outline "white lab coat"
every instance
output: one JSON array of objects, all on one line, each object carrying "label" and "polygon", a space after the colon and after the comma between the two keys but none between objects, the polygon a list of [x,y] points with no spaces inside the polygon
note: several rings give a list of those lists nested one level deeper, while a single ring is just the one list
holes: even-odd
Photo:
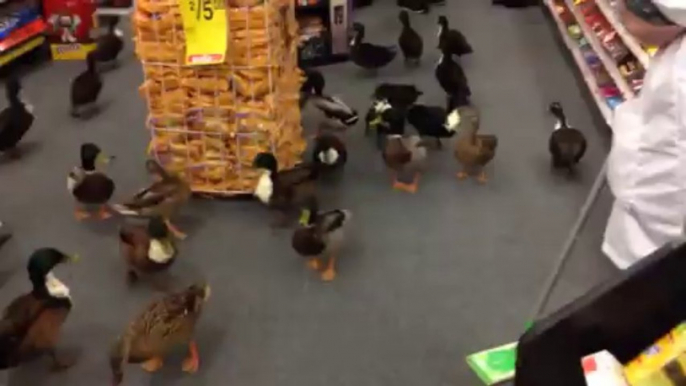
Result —
[{"label": "white lab coat", "polygon": [[[616,109],[612,123],[613,141],[609,158],[607,178],[615,199],[605,232],[602,250],[618,268],[625,269],[668,242],[680,238],[683,232],[686,218],[686,38],[681,37],[662,50],[651,61],[640,96],[624,103]],[[678,24],[686,26],[686,0],[653,0],[666,16]]]}]

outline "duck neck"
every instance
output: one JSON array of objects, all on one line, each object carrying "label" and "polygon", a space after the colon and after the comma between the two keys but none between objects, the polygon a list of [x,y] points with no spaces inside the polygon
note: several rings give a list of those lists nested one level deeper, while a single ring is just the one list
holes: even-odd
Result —
[{"label": "duck neck", "polygon": [[81,166],[84,171],[88,173],[93,173],[96,169],[95,164],[95,160],[93,159],[82,159]]},{"label": "duck neck", "polygon": [[9,103],[10,106],[15,107],[19,106],[23,106],[23,104],[20,97],[18,92],[8,92],[7,95],[7,99]]},{"label": "duck neck", "polygon": [[58,300],[69,299],[69,290],[67,286],[54,276],[53,272],[49,272],[44,275],[38,275],[31,277],[33,288],[33,294],[42,297],[52,298]]}]

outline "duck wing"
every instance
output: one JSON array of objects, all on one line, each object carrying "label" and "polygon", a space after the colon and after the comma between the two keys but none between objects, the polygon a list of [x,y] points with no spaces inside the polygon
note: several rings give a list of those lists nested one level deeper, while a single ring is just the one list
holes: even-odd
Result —
[{"label": "duck wing", "polygon": [[460,31],[455,29],[448,30],[448,39],[450,50],[453,54],[460,56],[467,55],[473,53],[473,49],[467,40],[464,34]]},{"label": "duck wing", "polygon": [[96,100],[102,88],[102,82],[100,78],[97,74],[92,74],[88,72],[84,72],[75,78],[72,84],[71,91],[71,100],[73,105],[81,105],[90,103]]},{"label": "duck wing", "polygon": [[107,202],[112,196],[115,190],[115,185],[113,181],[103,173],[95,172],[97,173],[87,174],[74,186],[73,195],[81,202],[87,204],[101,204]]},{"label": "duck wing", "polygon": [[549,141],[549,151],[554,155],[563,158],[569,162],[577,163],[582,158],[586,151],[587,143],[585,136],[578,130],[573,128],[562,128],[553,132]]},{"label": "duck wing", "polygon": [[27,111],[25,107],[20,105],[21,106],[11,106],[3,110],[0,114],[0,151],[4,151],[8,149],[14,148],[30,128],[34,120],[34,116]]},{"label": "duck wing", "polygon": [[334,231],[342,228],[347,221],[352,217],[350,211],[337,209],[322,213],[318,214],[318,224],[317,224],[319,231],[325,234],[330,233]]},{"label": "duck wing", "polygon": [[184,194],[184,200],[186,192],[190,195],[187,184],[181,179],[175,176],[168,176],[163,180],[154,183],[147,188],[140,191],[129,201],[123,204],[126,207],[130,209],[137,209],[153,207],[161,204],[168,200],[176,198],[177,195]]},{"label": "duck wing", "polygon": [[491,161],[494,157],[498,142],[496,135],[477,135],[476,138],[479,145],[479,150],[478,155],[476,158],[476,162],[480,165],[484,165]]}]

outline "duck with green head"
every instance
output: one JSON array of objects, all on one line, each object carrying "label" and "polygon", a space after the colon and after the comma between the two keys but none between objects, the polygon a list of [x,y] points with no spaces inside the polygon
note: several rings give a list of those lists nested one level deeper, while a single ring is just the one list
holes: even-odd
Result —
[{"label": "duck with green head", "polygon": [[170,267],[175,260],[177,251],[175,245],[172,235],[162,216],[155,216],[150,219],[146,225],[140,225],[126,224],[121,227],[119,235],[120,241],[120,247],[127,266],[127,278],[130,283],[134,282],[141,276],[162,272]]},{"label": "duck with green head", "polygon": [[115,191],[115,183],[105,173],[96,167],[101,166],[108,165],[114,157],[106,156],[98,146],[92,143],[84,143],[80,149],[80,166],[75,167],[68,175],[67,184],[68,189],[76,200],[75,217],[78,221],[90,217],[89,209],[94,206],[98,206],[98,218],[102,220],[109,218],[113,215],[108,210],[107,204]]},{"label": "duck with green head", "polygon": [[43,248],[35,251],[31,256],[27,265],[28,275],[33,287],[31,292],[18,297],[5,308],[0,325],[0,369],[12,368],[41,354],[47,354],[53,359],[53,370],[61,370],[71,366],[74,361],[63,356],[58,356],[56,352],[56,345],[59,338],[61,328],[70,312],[72,305],[69,288],[54,275],[53,270],[62,263],[77,261],[77,256],[68,255],[54,248]]},{"label": "duck with green head", "polygon": [[337,209],[324,212],[320,212],[318,202],[315,197],[311,197],[301,213],[300,226],[295,231],[292,237],[292,246],[297,253],[308,259],[308,266],[318,272],[322,267],[320,259],[324,257],[329,257],[321,275],[322,280],[331,281],[336,277],[335,262],[343,244],[345,229],[349,223],[352,216],[351,212],[347,210]]}]

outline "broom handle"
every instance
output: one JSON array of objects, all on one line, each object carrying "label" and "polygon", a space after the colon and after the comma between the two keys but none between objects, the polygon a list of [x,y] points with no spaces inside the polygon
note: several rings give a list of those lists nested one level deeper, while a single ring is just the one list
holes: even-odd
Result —
[{"label": "broom handle", "polygon": [[606,175],[608,160],[606,157],[584,203],[579,212],[578,216],[565,241],[552,272],[551,272],[534,308],[529,322],[533,324],[543,311],[558,280],[561,272],[571,253],[580,232],[584,226],[592,208],[597,200],[606,183]]}]

